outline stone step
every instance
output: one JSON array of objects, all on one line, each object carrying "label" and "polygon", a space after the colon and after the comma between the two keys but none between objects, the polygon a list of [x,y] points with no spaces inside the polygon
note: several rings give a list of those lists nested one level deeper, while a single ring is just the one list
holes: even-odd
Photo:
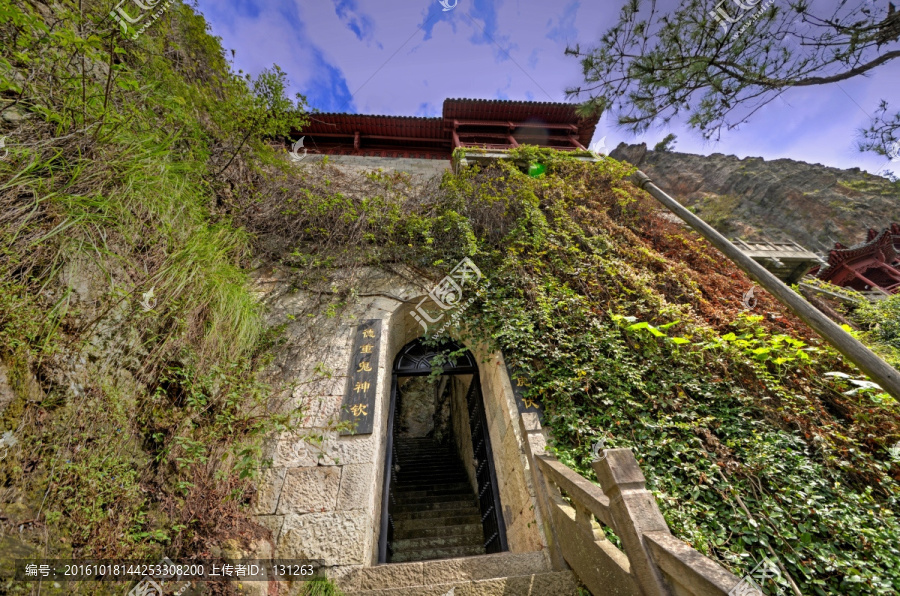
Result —
[{"label": "stone step", "polygon": [[393,523],[392,564],[397,565],[407,562],[443,560],[484,555],[484,541],[480,507],[465,469],[454,448],[437,445],[429,439],[398,441],[395,462],[398,467],[391,489],[390,512]]},{"label": "stone step", "polygon": [[469,490],[472,490],[471,485],[468,481],[468,477],[463,474],[451,474],[447,473],[435,474],[415,474],[411,473],[404,476],[398,476],[396,482],[392,483],[392,488],[407,489],[414,486],[427,485],[452,485],[465,484],[470,486]]},{"label": "stone step", "polygon": [[480,507],[470,499],[465,501],[460,501],[429,503],[416,503],[405,505],[398,505],[391,508],[391,515],[418,513],[423,513],[427,517],[431,517],[435,515],[448,515],[453,516],[458,515],[460,511],[465,511],[473,513],[481,513]]},{"label": "stone step", "polygon": [[[392,492],[396,498],[401,497],[435,496],[447,494],[458,494],[465,493],[474,495],[471,485],[461,482],[459,483],[424,485],[418,485],[413,487],[408,490],[405,487],[399,486],[392,488]],[[424,494],[427,492],[432,494]]]},{"label": "stone step", "polygon": [[[438,465],[411,463],[406,463],[401,461],[396,463],[400,468],[394,470],[400,475],[408,473],[438,474],[442,473],[461,474],[465,474],[465,468],[458,465]],[[447,463],[447,460],[442,461]]]},{"label": "stone step", "polygon": [[524,576],[514,576],[472,581],[464,581],[407,588],[399,588],[375,590],[351,591],[345,592],[350,596],[578,596],[579,592],[576,581],[570,571],[535,574]]},{"label": "stone step", "polygon": [[422,470],[417,468],[409,467],[408,472],[405,468],[396,474],[397,482],[412,481],[422,478],[453,478],[460,482],[468,480],[468,476],[462,471],[457,471],[444,469],[436,470]]},{"label": "stone step", "polygon": [[395,502],[395,506],[390,509],[400,512],[408,510],[423,511],[428,510],[453,509],[471,506],[480,510],[479,504],[472,496],[462,496],[451,500],[447,500],[443,497],[424,497],[422,501],[406,502],[405,503]]},{"label": "stone step", "polygon": [[403,460],[395,461],[394,465],[400,468],[395,467],[395,471],[402,473],[406,471],[413,470],[426,472],[443,471],[451,471],[455,473],[465,473],[465,468],[457,462],[453,462],[448,458],[443,458],[436,461],[424,462],[412,462]]},{"label": "stone step", "polygon": [[449,536],[476,532],[483,533],[483,527],[480,521],[478,523],[450,526],[434,526],[433,524],[427,527],[414,529],[406,528],[400,531],[395,527],[394,538],[396,540],[421,538],[445,536]]},{"label": "stone step", "polygon": [[524,553],[502,553],[455,559],[406,563],[395,563],[364,568],[344,576],[340,581],[340,588],[352,596],[446,596],[452,588],[454,596],[572,596],[578,593],[571,572],[553,572],[544,554],[540,552]]},{"label": "stone step", "polygon": [[451,517],[447,516],[440,518],[440,520],[428,519],[394,520],[394,529],[395,535],[406,530],[413,530],[433,528],[439,525],[442,527],[466,525],[481,524],[481,516],[477,514],[473,513],[466,515],[459,515]]},{"label": "stone step", "polygon": [[406,457],[421,459],[431,456],[440,457],[450,455],[458,455],[455,450],[451,449],[431,448],[422,447],[418,448],[402,448],[402,447],[395,450],[395,454],[398,459]]},{"label": "stone step", "polygon": [[440,464],[446,464],[446,466],[456,469],[465,469],[455,454],[448,454],[444,455],[437,455],[425,457],[405,457],[399,456],[393,460],[393,464],[401,466],[401,470],[405,466],[414,466],[428,468],[432,468],[440,466]]},{"label": "stone step", "polygon": [[465,474],[465,469],[460,465],[446,465],[406,462],[401,461],[394,464],[399,467],[399,471],[395,466],[395,471],[402,474],[408,471],[412,471],[424,473],[444,473]]},{"label": "stone step", "polygon": [[406,472],[413,472],[425,474],[465,474],[466,472],[462,466],[444,466],[406,463],[401,462],[395,465],[401,466],[399,470],[395,469],[400,475]]},{"label": "stone step", "polygon": [[395,477],[398,482],[405,482],[414,481],[421,478],[456,478],[458,483],[468,481],[469,477],[464,471],[446,469],[424,470],[411,466],[403,467],[400,471],[396,473]]},{"label": "stone step", "polygon": [[443,502],[464,500],[473,501],[474,496],[472,491],[447,491],[441,492],[435,489],[419,491],[411,491],[402,495],[394,494],[392,500],[392,507],[402,507],[408,505],[412,506],[417,504],[433,502]]},{"label": "stone step", "polygon": [[395,539],[392,543],[392,547],[396,552],[407,551],[411,549],[459,546],[483,544],[484,540],[483,533],[480,528],[476,531],[450,536],[438,536],[425,538],[407,539]]},{"label": "stone step", "polygon": [[462,501],[478,503],[471,491],[467,491],[454,494],[432,495],[421,495],[398,497],[395,495],[391,503],[391,507],[403,507],[407,505],[421,505],[433,503],[448,503],[456,501]]},{"label": "stone step", "polygon": [[412,451],[407,453],[401,452],[396,453],[393,461],[402,465],[405,461],[409,463],[413,462],[424,465],[432,465],[438,462],[445,461],[455,466],[462,466],[459,456],[454,452],[444,452]]},{"label": "stone step", "polygon": [[[465,477],[458,478],[429,478],[411,479],[405,483],[401,482],[392,487],[392,492],[396,493],[407,492],[412,492],[420,490],[445,490],[451,487],[458,487],[458,485],[467,485],[469,494],[473,492],[473,488],[465,482]],[[455,490],[462,490],[459,487]]]},{"label": "stone step", "polygon": [[390,511],[401,511],[422,510],[448,508],[452,509],[473,504],[480,512],[480,504],[470,495],[460,494],[450,496],[446,495],[418,497],[407,499],[394,499],[391,504]]},{"label": "stone step", "polygon": [[483,545],[470,545],[450,547],[443,547],[427,549],[395,550],[391,557],[392,562],[397,563],[415,561],[437,560],[482,555],[485,553]]},{"label": "stone step", "polygon": [[446,518],[457,518],[463,516],[477,516],[480,522],[480,509],[471,505],[450,509],[438,509],[420,510],[416,508],[406,509],[407,510],[397,508],[396,512],[392,512],[391,516],[395,523],[401,521],[419,519],[430,519],[437,525],[442,525],[442,520]]},{"label": "stone step", "polygon": [[[468,506],[474,506],[480,509],[479,502],[475,500],[470,491],[469,494],[461,493],[456,494],[432,495],[420,496],[405,498],[394,498],[391,503],[390,511],[402,511],[421,510],[447,508],[456,508]],[[428,507],[425,505],[443,505],[443,507]]]},{"label": "stone step", "polygon": [[410,491],[403,495],[394,494],[391,503],[392,508],[423,503],[466,500],[473,501],[475,498],[472,491],[449,491],[441,492],[435,489],[419,491]]}]

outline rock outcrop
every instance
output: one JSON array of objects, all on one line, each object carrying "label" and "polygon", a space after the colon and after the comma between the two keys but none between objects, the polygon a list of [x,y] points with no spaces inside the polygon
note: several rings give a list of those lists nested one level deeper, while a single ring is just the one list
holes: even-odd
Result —
[{"label": "rock outcrop", "polygon": [[648,150],[646,144],[628,145],[621,143],[610,156],[634,164],[651,177],[658,186],[688,207],[729,238],[764,239],[775,241],[792,240],[813,251],[825,253],[839,241],[849,245],[865,237],[867,228],[882,229],[893,221],[900,221],[900,186],[885,178],[873,175],[856,168],[845,170],[786,159],[767,161],[758,157],[743,158],[715,153],[708,156]]}]

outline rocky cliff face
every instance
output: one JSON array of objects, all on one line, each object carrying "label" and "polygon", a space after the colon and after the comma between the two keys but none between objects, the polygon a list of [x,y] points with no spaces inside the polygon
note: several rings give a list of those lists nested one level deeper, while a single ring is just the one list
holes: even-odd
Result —
[{"label": "rocky cliff face", "polygon": [[838,241],[849,245],[865,240],[866,230],[871,227],[882,229],[894,221],[900,221],[900,185],[856,168],[845,170],[786,159],[769,161],[755,157],[744,158],[716,153],[708,156],[648,150],[646,144],[628,145],[621,143],[610,156],[634,164],[651,177],[658,186],[688,207],[729,238],[781,240],[792,240],[811,250],[825,253]]}]

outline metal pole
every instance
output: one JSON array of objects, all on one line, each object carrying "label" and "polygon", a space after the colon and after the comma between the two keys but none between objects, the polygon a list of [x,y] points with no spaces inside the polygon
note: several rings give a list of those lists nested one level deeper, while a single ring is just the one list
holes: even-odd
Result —
[{"label": "metal pole", "polygon": [[378,564],[387,564],[388,550],[388,542],[390,507],[390,501],[392,470],[394,465],[393,456],[393,435],[397,389],[397,375],[392,372],[391,389],[387,426],[385,430],[386,434],[385,466],[383,476],[380,527],[378,542]]},{"label": "metal pole", "polygon": [[645,190],[698,232],[753,279],[786,306],[844,356],[856,365],[893,397],[900,399],[900,373],[782,282],[771,273],[748,256],[714,229],[656,186],[646,174],[638,170],[633,179],[637,186]]}]

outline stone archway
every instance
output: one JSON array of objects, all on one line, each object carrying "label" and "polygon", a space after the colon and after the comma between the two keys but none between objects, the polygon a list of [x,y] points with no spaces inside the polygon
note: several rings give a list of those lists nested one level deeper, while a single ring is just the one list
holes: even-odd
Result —
[{"label": "stone archway", "polygon": [[[304,411],[302,428],[272,436],[263,455],[272,465],[261,472],[258,495],[253,506],[257,521],[272,531],[273,555],[281,559],[319,559],[330,577],[341,577],[361,568],[377,565],[379,547],[393,362],[404,346],[422,336],[422,327],[411,314],[423,296],[408,281],[375,271],[359,290],[360,299],[335,318],[320,314],[313,318],[297,316],[288,327],[284,344],[279,349],[276,365],[285,380],[293,383],[289,397],[291,406]],[[484,344],[466,345],[473,355],[493,453],[508,549],[512,553],[532,553],[546,547],[533,490],[515,398],[502,355]],[[371,434],[344,435],[327,428],[329,421],[340,419],[352,371],[353,342],[361,321],[380,319],[375,400],[369,410],[374,416]],[[284,291],[273,281],[267,288],[275,322],[296,311],[309,299],[304,294]],[[305,435],[319,435],[318,443],[307,442]]]},{"label": "stone archway", "polygon": [[[476,360],[470,351],[449,340],[432,347],[419,338],[404,345],[394,361],[387,428],[378,563],[445,558],[507,551],[508,547],[499,490]],[[432,374],[433,368],[440,366],[440,374]]]}]

